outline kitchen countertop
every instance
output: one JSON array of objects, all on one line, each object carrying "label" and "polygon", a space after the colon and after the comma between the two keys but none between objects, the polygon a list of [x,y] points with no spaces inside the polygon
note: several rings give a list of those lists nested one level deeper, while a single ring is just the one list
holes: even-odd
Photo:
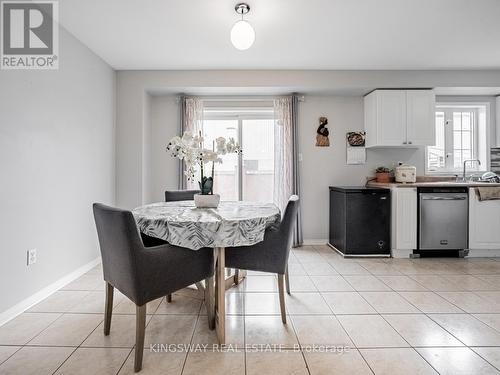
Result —
[{"label": "kitchen countertop", "polygon": [[394,182],[386,183],[380,183],[373,181],[367,183],[367,187],[393,188],[394,187],[408,188],[415,187],[476,187],[500,187],[500,183],[471,182],[442,181],[423,182],[409,183],[398,183]]}]

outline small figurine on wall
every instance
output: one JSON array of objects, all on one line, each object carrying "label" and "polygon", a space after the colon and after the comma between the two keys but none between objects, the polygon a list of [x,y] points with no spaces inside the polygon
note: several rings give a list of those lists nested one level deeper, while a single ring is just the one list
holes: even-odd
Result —
[{"label": "small figurine on wall", "polygon": [[330,145],[329,138],[328,121],[327,117],[320,117],[319,120],[320,125],[319,126],[317,130],[316,141],[316,146],[323,147],[329,147]]}]

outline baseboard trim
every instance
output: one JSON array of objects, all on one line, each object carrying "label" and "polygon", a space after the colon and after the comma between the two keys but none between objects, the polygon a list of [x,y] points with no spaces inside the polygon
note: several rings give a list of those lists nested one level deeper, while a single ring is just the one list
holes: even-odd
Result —
[{"label": "baseboard trim", "polygon": [[467,257],[467,258],[482,257],[489,257],[493,258],[500,257],[500,249],[469,249],[469,253]]},{"label": "baseboard trim", "polygon": [[310,245],[327,245],[328,241],[327,239],[304,239],[303,241],[303,245],[307,246]]},{"label": "baseboard trim", "polygon": [[101,262],[101,258],[99,256],[93,260],[49,285],[0,314],[0,326],[6,323],[49,296],[66,285],[83,275]]},{"label": "baseboard trim", "polygon": [[413,254],[413,250],[403,249],[392,249],[391,252],[392,257],[395,258],[407,258],[409,259],[411,254]]}]

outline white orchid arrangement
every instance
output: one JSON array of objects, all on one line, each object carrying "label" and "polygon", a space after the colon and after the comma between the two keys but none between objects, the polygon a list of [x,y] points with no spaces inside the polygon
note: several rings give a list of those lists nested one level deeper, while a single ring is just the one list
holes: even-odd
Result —
[{"label": "white orchid arrangement", "polygon": [[[240,145],[231,137],[227,140],[223,137],[216,138],[212,150],[203,147],[204,138],[202,137],[201,132],[197,135],[194,135],[190,132],[185,132],[181,137],[177,136],[172,138],[167,145],[166,150],[172,156],[184,161],[186,169],[184,173],[188,181],[195,181],[196,166],[200,165],[200,179],[199,184],[202,194],[213,194],[213,184],[215,164],[222,163],[221,155],[225,155],[229,153],[242,153]],[[211,177],[204,176],[204,165],[208,163],[212,163]]]}]

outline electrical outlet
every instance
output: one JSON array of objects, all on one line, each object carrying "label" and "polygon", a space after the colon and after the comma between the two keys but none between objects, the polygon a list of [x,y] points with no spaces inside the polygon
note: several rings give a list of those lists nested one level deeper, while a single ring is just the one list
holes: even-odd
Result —
[{"label": "electrical outlet", "polygon": [[35,248],[36,249],[31,249],[27,251],[27,265],[29,266],[35,263],[36,263],[37,259],[37,249]]}]

